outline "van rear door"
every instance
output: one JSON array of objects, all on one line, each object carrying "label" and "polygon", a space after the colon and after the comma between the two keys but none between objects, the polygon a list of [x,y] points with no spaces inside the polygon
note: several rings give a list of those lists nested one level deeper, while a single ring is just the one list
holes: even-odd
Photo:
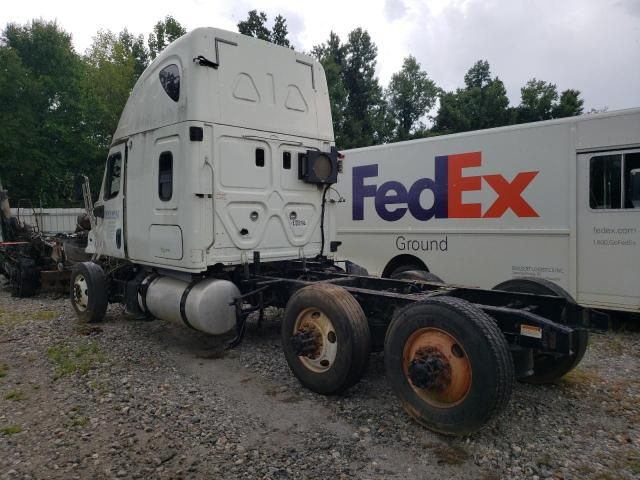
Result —
[{"label": "van rear door", "polygon": [[640,208],[633,205],[631,173],[640,167],[640,149],[578,154],[577,249],[577,295],[579,303],[591,306],[640,311]]}]

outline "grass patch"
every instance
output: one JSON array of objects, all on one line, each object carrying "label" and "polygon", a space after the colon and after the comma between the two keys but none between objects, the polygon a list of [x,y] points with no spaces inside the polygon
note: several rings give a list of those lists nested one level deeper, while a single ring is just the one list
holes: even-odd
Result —
[{"label": "grass patch", "polygon": [[89,418],[85,416],[78,416],[73,418],[67,423],[68,428],[69,427],[83,427],[87,425],[89,421]]},{"label": "grass patch", "polygon": [[86,344],[78,345],[73,347],[67,345],[52,347],[48,349],[47,356],[56,365],[56,373],[54,380],[66,375],[77,373],[86,374],[98,364],[102,362],[104,358],[97,344],[92,342]]},{"label": "grass patch", "polygon": [[0,310],[0,326],[14,326],[27,321],[43,321],[55,319],[60,315],[59,312],[50,310],[40,310],[28,313],[18,312],[14,311],[10,312]]},{"label": "grass patch", "polygon": [[2,434],[7,436],[16,434],[22,432],[22,427],[18,425],[13,425],[2,428],[0,431]]},{"label": "grass patch", "polygon": [[592,370],[578,368],[578,369],[573,370],[561,378],[560,381],[562,383],[572,385],[588,385],[599,382],[603,381],[602,377],[596,372]]},{"label": "grass patch", "polygon": [[104,393],[108,391],[108,386],[103,383],[96,380],[91,380],[88,384],[89,388],[94,391],[100,393]]},{"label": "grass patch", "polygon": [[17,401],[25,400],[27,398],[23,391],[17,390],[10,390],[4,397],[6,400]]},{"label": "grass patch", "polygon": [[5,363],[0,363],[0,378],[3,378],[7,376],[8,370],[9,369],[8,365],[4,364]]}]

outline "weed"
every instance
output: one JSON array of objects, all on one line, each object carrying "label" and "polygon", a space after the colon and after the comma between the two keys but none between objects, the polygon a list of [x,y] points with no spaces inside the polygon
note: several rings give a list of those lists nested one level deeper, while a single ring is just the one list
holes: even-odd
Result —
[{"label": "weed", "polygon": [[85,416],[78,416],[73,418],[67,423],[68,428],[69,427],[83,427],[87,425],[89,421],[89,418]]},{"label": "weed", "polygon": [[0,363],[0,378],[5,378],[8,372],[8,365],[4,364],[5,363]]},{"label": "weed", "polygon": [[27,398],[23,391],[17,390],[9,390],[5,396],[5,399],[13,401],[19,401],[23,400]]},{"label": "weed", "polygon": [[15,434],[22,432],[22,427],[18,425],[12,425],[2,428],[0,431],[3,435],[7,435],[7,436]]},{"label": "weed", "polygon": [[90,389],[95,391],[99,393],[104,393],[108,390],[107,386],[103,383],[96,380],[91,380],[88,385]]},{"label": "weed", "polygon": [[78,372],[85,375],[89,370],[93,369],[96,365],[105,360],[96,343],[88,343],[74,346],[63,345],[49,348],[47,352],[47,356],[56,366],[56,373],[54,380],[66,375],[72,374]]}]

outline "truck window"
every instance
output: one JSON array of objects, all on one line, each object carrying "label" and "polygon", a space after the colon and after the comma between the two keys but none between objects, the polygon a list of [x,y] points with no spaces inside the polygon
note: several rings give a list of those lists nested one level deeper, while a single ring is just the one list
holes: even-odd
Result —
[{"label": "truck window", "polygon": [[122,166],[122,157],[120,152],[117,152],[108,157],[107,164],[107,171],[104,199],[108,200],[117,196],[119,192]]},{"label": "truck window", "polygon": [[255,153],[255,162],[256,166],[260,167],[264,167],[265,163],[265,158],[264,153],[265,153],[264,149],[260,148],[256,148]]},{"label": "truck window", "polygon": [[624,167],[624,209],[640,208],[636,205],[634,208],[633,202],[632,187],[631,175],[632,171],[640,169],[640,152],[635,152],[633,153],[625,154],[623,163]]},{"label": "truck window", "polygon": [[169,201],[172,197],[173,173],[173,157],[170,151],[160,153],[159,162],[159,198],[163,201]]},{"label": "truck window", "polygon": [[631,172],[640,168],[640,152],[623,154],[611,154],[595,156],[590,159],[590,208],[595,209],[634,209],[631,193]]},{"label": "truck window", "polygon": [[179,100],[180,94],[180,76],[178,66],[175,64],[171,64],[161,70],[159,74],[159,78],[162,86],[165,91],[170,98],[176,102]]}]

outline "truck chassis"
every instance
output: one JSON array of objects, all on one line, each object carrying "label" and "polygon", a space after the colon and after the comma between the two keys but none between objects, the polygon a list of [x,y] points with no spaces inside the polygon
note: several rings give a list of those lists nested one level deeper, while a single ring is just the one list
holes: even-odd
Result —
[{"label": "truck chassis", "polygon": [[[228,304],[235,309],[235,337],[227,344],[230,349],[242,342],[250,315],[259,312],[258,323],[262,321],[264,309],[269,306],[284,308],[281,334],[283,351],[291,369],[305,387],[322,394],[339,394],[358,382],[365,372],[371,351],[384,351],[387,380],[405,410],[420,423],[437,432],[452,435],[468,434],[478,430],[507,405],[515,378],[531,383],[551,383],[577,366],[586,349],[588,328],[607,329],[608,315],[581,307],[564,292],[540,279],[517,279],[500,290],[486,290],[425,281],[419,272],[407,272],[401,280],[367,276],[347,261],[344,269],[325,257],[307,260],[261,263],[259,252],[254,252],[253,263],[234,267],[217,267],[202,276],[192,276],[190,285],[195,285],[207,278],[223,279],[236,285],[241,293]],[[146,288],[164,273],[126,263],[104,265],[105,269],[87,261],[81,269],[75,268],[71,278],[72,303],[77,312],[88,297],[104,297],[104,311],[107,303],[124,303],[130,312],[151,316],[145,304]],[[193,328],[187,318],[184,305],[190,292],[188,287],[182,296],[181,313],[184,324]],[[100,321],[104,315],[103,311],[98,316],[88,317],[90,321]],[[109,296],[95,290],[103,284]],[[522,284],[533,287],[528,294]],[[76,278],[82,278],[80,289]]]}]

